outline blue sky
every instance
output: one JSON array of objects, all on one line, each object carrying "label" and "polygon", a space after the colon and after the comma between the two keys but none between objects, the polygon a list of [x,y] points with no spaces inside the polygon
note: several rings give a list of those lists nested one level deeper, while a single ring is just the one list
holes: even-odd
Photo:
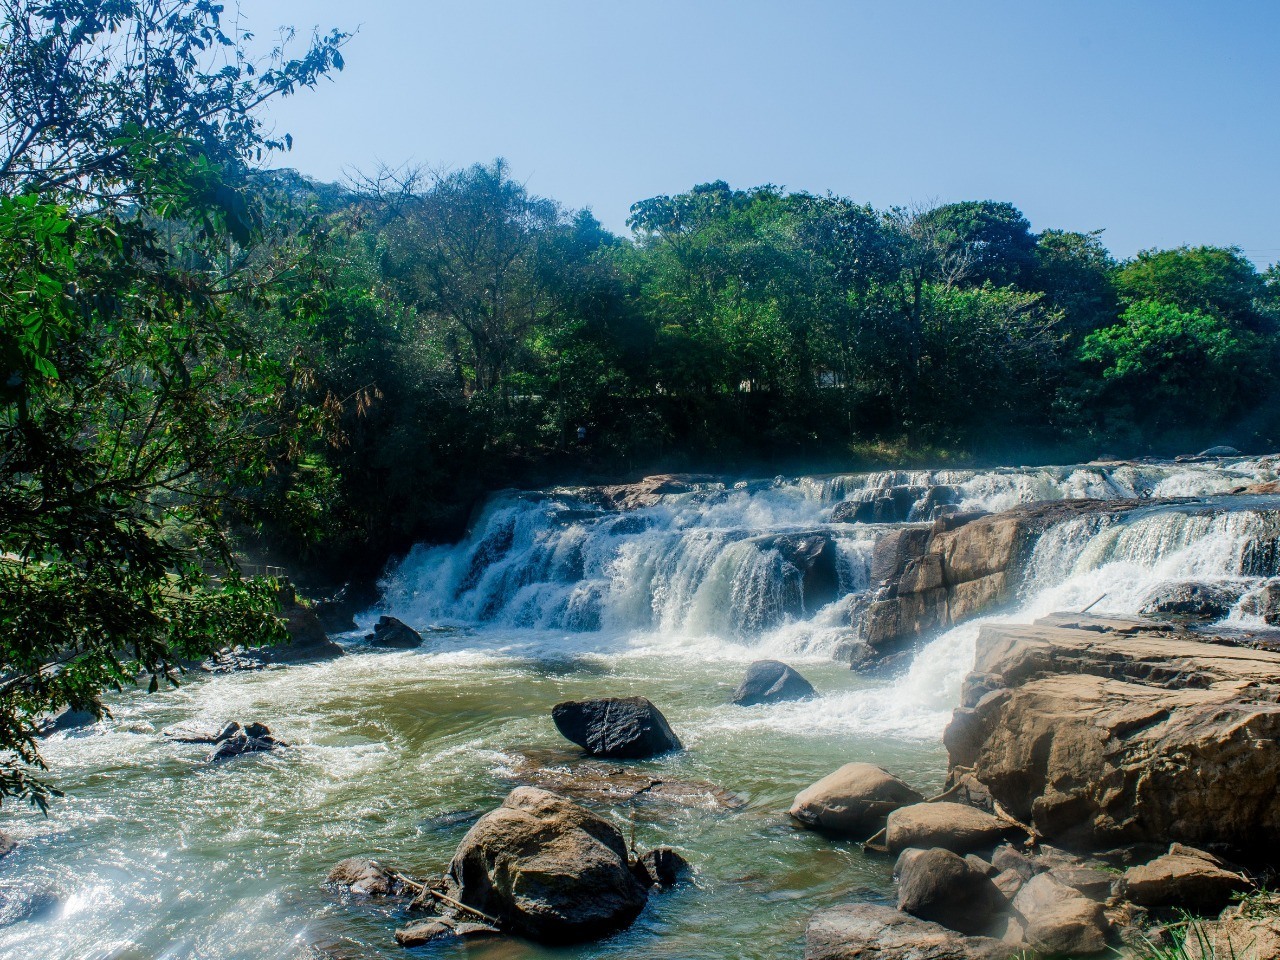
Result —
[{"label": "blue sky", "polygon": [[763,183],[844,195],[879,206],[989,198],[1014,202],[1036,228],[1105,229],[1104,240],[1116,255],[1185,243],[1238,244],[1260,265],[1280,260],[1280,1],[986,2],[842,2],[498,0],[242,0],[241,10],[261,38],[280,25],[358,28],[337,81],[274,106],[271,117],[295,137],[295,149],[280,162],[322,179],[340,179],[345,171],[408,161],[451,168],[504,155],[531,190],[572,207],[589,206],[607,226],[622,231],[631,202],[718,178],[742,188]]}]

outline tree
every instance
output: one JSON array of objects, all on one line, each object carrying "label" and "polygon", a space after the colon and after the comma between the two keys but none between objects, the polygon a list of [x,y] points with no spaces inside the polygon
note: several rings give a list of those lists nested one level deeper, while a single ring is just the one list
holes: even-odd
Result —
[{"label": "tree", "polygon": [[1260,308],[1260,301],[1267,296],[1266,283],[1253,264],[1239,249],[1204,246],[1190,247],[1185,246],[1170,250],[1151,250],[1140,252],[1136,258],[1122,265],[1116,275],[1116,286],[1122,298],[1131,303],[1146,300],[1172,304],[1184,311],[1201,311],[1219,316],[1237,328],[1257,332],[1273,330],[1271,320]]},{"label": "tree", "polygon": [[341,62],[342,34],[316,39],[301,57],[288,60],[280,50],[256,63],[246,54],[247,35],[227,36],[220,23],[220,7],[205,0],[6,0],[0,8],[0,328],[0,753],[0,799],[17,796],[43,807],[54,791],[37,776],[42,763],[34,739],[39,717],[64,705],[101,712],[100,692],[149,676],[151,689],[175,678],[181,664],[230,642],[267,642],[280,636],[272,583],[241,579],[231,561],[223,520],[225,505],[264,475],[281,379],[237,317],[236,306],[261,298],[261,286],[229,269],[262,223],[243,187],[246,164],[274,146],[255,111],[268,100],[310,85]]}]

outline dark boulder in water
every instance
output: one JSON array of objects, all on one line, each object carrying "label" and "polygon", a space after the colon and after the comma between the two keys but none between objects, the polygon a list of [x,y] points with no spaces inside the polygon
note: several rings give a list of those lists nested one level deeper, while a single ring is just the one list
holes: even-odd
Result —
[{"label": "dark boulder in water", "polygon": [[[813,612],[837,599],[840,593],[838,549],[831,535],[821,531],[806,533],[782,534],[760,538],[756,545],[761,551],[776,550],[783,560],[799,572],[804,611]],[[788,612],[799,614],[802,610],[796,609]]]},{"label": "dark boulder in water", "polygon": [[193,729],[179,725],[165,731],[165,736],[182,743],[210,743],[216,746],[207,759],[211,764],[249,753],[270,751],[289,745],[274,737],[266,725],[254,722],[244,725],[233,721],[219,728],[206,730]]},{"label": "dark boulder in water", "polygon": [[[76,709],[69,706],[40,720],[37,724],[37,736],[44,737],[59,732],[86,727],[96,723],[99,718],[92,709]],[[100,705],[97,709],[101,713]]]},{"label": "dark boulder in water", "polygon": [[1225,445],[1220,445],[1212,447],[1200,452],[1197,456],[1204,457],[1227,457],[1242,456],[1241,451],[1233,447]]},{"label": "dark boulder in water", "polygon": [[1244,592],[1243,585],[1194,581],[1162,583],[1148,594],[1140,610],[1142,615],[1175,615],[1210,620],[1216,620],[1226,616]]},{"label": "dark boulder in water", "polygon": [[567,739],[580,746],[593,756],[617,759],[642,759],[684,748],[661,712],[645,697],[620,698],[601,698],[560,703],[553,707],[552,718],[559,732]]},{"label": "dark boulder in water", "polygon": [[815,695],[815,690],[805,678],[787,664],[773,660],[760,660],[751,664],[745,677],[735,692],[732,703],[742,706],[747,706],[802,699]]},{"label": "dark boulder in water", "polygon": [[691,868],[687,861],[678,853],[669,847],[659,847],[646,853],[632,864],[633,872],[642,885],[666,890],[675,886],[687,875]]},{"label": "dark boulder in water", "polygon": [[411,649],[420,646],[423,641],[421,635],[398,619],[394,617],[383,615],[374,627],[373,631],[364,638],[374,646],[398,649]]},{"label": "dark boulder in water", "polygon": [[630,925],[645,906],[649,890],[633,875],[624,838],[614,825],[565,798],[533,787],[519,787],[496,809],[476,823],[457,847],[446,876],[449,896],[465,906],[499,922],[500,929],[541,943],[562,944],[587,941],[610,935]]}]

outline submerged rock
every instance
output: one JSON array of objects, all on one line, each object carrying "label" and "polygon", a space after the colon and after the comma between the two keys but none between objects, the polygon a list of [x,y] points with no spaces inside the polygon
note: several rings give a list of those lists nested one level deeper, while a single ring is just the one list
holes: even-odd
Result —
[{"label": "submerged rock", "polygon": [[1006,898],[982,869],[967,859],[942,848],[904,850],[896,863],[895,872],[899,880],[897,908],[917,917],[935,922],[962,933],[977,934],[989,932],[1008,905]]},{"label": "submerged rock", "polygon": [[676,885],[687,875],[691,868],[687,861],[678,853],[669,847],[658,847],[642,855],[632,866],[637,879],[645,886],[666,890]]},{"label": "submerged rock", "polygon": [[481,818],[461,841],[446,874],[452,898],[499,921],[503,930],[543,943],[574,943],[603,937],[628,926],[646,905],[647,889],[632,874],[623,835],[611,824],[567,799],[536,788],[520,787],[513,790],[500,807]]},{"label": "submerged rock", "polygon": [[747,706],[802,699],[815,695],[815,690],[805,678],[787,664],[774,660],[760,660],[751,664],[745,677],[735,692],[731,702],[741,706]]},{"label": "submerged rock", "polygon": [[891,853],[897,853],[909,847],[926,848],[940,847],[958,854],[996,845],[1014,829],[1009,823],[983,811],[962,804],[947,802],[932,802],[903,806],[889,814],[887,823],[886,844]]},{"label": "submerged rock", "polygon": [[385,615],[380,617],[372,632],[366,635],[365,640],[374,646],[397,649],[413,649],[424,643],[420,634],[395,617]]},{"label": "submerged rock", "polygon": [[[249,753],[270,751],[289,746],[284,742],[274,737],[266,725],[260,723],[240,724],[232,721],[217,731],[183,730],[177,727],[172,734],[167,730],[165,734],[180,742],[195,743],[212,743],[217,745],[207,758],[210,763],[220,762]],[[212,734],[212,739],[208,738],[207,734]]]},{"label": "submerged rock", "polygon": [[407,948],[422,946],[432,943],[484,939],[503,935],[500,930],[487,924],[443,917],[424,921],[420,921],[395,931],[394,937],[398,945]]},{"label": "submerged rock", "polygon": [[883,826],[887,815],[902,806],[921,802],[924,798],[906,783],[879,767],[868,763],[849,763],[815,783],[798,794],[789,812],[790,816],[807,827],[862,839],[869,837]]},{"label": "submerged rock", "polygon": [[941,925],[880,904],[859,903],[839,906],[818,912],[811,918],[807,927],[804,960],[1010,960],[1011,946],[997,939],[964,935]]},{"label": "submerged rock", "polygon": [[738,809],[746,804],[741,797],[710,782],[654,776],[654,772],[637,770],[615,764],[583,760],[580,755],[566,750],[529,750],[513,754],[509,765],[501,773],[520,783],[541,788],[573,799],[612,804],[644,802],[719,810]]},{"label": "submerged rock", "polygon": [[646,698],[645,697],[605,698],[563,702],[553,707],[552,718],[559,732],[567,739],[577,744],[593,756],[616,759],[642,759],[681,749],[683,745],[659,710]]},{"label": "submerged rock", "polygon": [[329,885],[347,890],[353,894],[371,897],[402,897],[409,896],[413,893],[406,884],[375,860],[367,858],[351,857],[338,862],[329,872],[325,882]]}]

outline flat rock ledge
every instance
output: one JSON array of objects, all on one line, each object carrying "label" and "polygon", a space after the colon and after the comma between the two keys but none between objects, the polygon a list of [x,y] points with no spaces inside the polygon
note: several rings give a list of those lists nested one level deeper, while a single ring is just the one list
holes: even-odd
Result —
[{"label": "flat rock ledge", "polygon": [[1158,621],[1056,614],[1029,625],[989,625],[980,631],[974,668],[945,737],[953,773],[970,773],[1016,818],[1032,825],[1041,838],[1076,849],[1101,850],[1123,844],[1179,842],[1199,847],[1235,849],[1246,860],[1274,854],[1280,832],[1280,653],[1205,641],[1195,634]]},{"label": "flat rock ledge", "polygon": [[812,917],[807,927],[804,960],[1009,960],[1016,951],[1000,939],[964,935],[938,924],[880,904],[860,903],[839,906],[819,912]]}]

